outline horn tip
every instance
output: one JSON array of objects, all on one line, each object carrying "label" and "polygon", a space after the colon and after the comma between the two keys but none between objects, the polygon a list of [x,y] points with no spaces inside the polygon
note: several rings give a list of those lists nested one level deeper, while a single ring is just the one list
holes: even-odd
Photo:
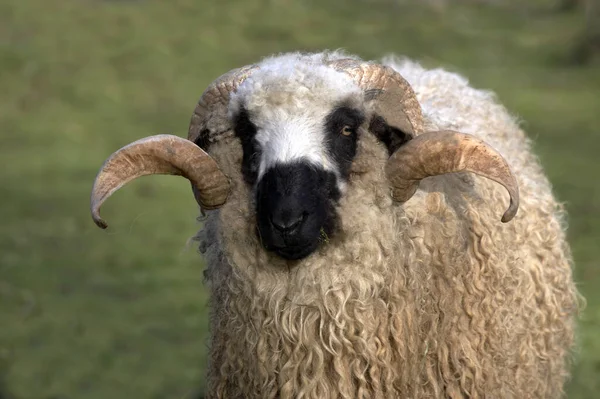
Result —
[{"label": "horn tip", "polygon": [[95,208],[96,209],[92,209],[92,218],[94,222],[98,227],[102,229],[107,229],[108,225],[104,219],[99,215],[99,209]]},{"label": "horn tip", "polygon": [[512,198],[508,209],[506,210],[501,219],[502,223],[506,223],[510,221],[516,216],[518,209],[518,203],[512,201]]},{"label": "horn tip", "polygon": [[103,219],[98,216],[99,217],[94,217],[94,222],[98,227],[102,229],[106,229],[108,226],[108,225]]}]

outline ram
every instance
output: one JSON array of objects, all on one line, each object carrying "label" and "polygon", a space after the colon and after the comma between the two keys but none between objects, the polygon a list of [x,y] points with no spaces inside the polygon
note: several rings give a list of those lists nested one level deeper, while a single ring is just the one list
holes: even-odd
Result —
[{"label": "ram", "polygon": [[207,263],[206,279],[211,295],[208,397],[229,398],[484,398],[550,398],[563,396],[573,348],[575,324],[581,301],[572,278],[572,262],[564,228],[565,215],[519,124],[491,94],[471,88],[463,77],[443,70],[426,70],[414,61],[390,57],[376,64],[336,51],[331,52],[279,54],[222,75],[206,89],[194,111],[187,139],[164,134],[139,140],[115,152],[102,167],[93,186],[91,205],[93,218],[100,227],[107,227],[99,214],[100,206],[114,191],[136,177],[149,174],[176,174],[188,178],[206,220],[197,238]]}]

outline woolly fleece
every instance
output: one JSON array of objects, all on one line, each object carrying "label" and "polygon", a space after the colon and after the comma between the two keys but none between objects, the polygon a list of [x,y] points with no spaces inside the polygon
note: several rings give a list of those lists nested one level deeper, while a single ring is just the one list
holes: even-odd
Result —
[{"label": "woolly fleece", "polygon": [[564,230],[564,211],[553,195],[549,183],[522,129],[491,93],[473,89],[463,77],[438,69],[429,71],[412,61],[389,57],[381,61],[399,71],[412,86],[424,111],[426,130],[451,129],[478,136],[500,152],[512,167],[521,189],[521,205],[515,220],[505,224],[499,221],[509,197],[502,186],[473,174],[451,174],[424,179],[414,197],[404,204],[392,202],[383,169],[388,156],[385,148],[364,128],[360,130],[359,149],[348,185],[339,205],[340,230],[307,259],[291,263],[264,251],[256,237],[252,198],[241,174],[242,147],[231,135],[210,147],[210,152],[231,179],[232,191],[227,203],[219,210],[209,212],[203,229],[197,237],[207,262],[206,279],[211,294],[210,343],[207,398],[553,398],[562,397],[574,342],[574,328],[580,300],[573,281],[571,257]]}]

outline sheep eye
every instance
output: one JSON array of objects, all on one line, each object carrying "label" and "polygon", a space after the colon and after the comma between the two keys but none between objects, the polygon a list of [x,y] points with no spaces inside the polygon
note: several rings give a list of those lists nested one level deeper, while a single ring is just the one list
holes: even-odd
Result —
[{"label": "sheep eye", "polygon": [[343,127],[341,131],[341,134],[345,136],[349,136],[353,134],[354,130],[354,129],[347,125]]}]

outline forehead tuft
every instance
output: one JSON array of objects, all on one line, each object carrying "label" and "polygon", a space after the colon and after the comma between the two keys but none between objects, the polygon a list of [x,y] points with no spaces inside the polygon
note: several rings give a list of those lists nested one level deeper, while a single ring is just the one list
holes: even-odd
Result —
[{"label": "forehead tuft", "polygon": [[344,186],[336,160],[329,145],[330,141],[325,131],[327,124],[327,116],[342,106],[363,109],[363,92],[346,73],[337,71],[324,63],[335,58],[344,58],[339,53],[321,54],[309,54],[293,53],[264,59],[258,66],[230,97],[229,116],[234,121],[243,109],[254,128],[251,142],[255,146],[246,148],[245,156],[255,160],[258,181],[271,168],[292,164],[307,163],[324,170],[333,172],[338,179],[338,188],[343,192]]},{"label": "forehead tuft", "polygon": [[329,110],[339,102],[354,98],[361,99],[361,90],[349,76],[323,64],[323,57],[294,53],[268,58],[258,64],[258,69],[239,86],[236,92],[232,93],[229,106],[230,115],[235,114],[242,106],[250,113],[255,115],[274,109],[291,112],[298,116],[312,114],[316,112]]}]

